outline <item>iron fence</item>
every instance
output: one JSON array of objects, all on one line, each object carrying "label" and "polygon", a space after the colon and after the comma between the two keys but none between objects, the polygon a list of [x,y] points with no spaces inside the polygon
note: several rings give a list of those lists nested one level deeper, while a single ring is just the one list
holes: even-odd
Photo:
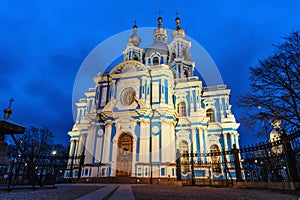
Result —
[{"label": "iron fence", "polygon": [[241,181],[254,182],[286,182],[297,181],[299,180],[300,164],[300,130],[292,132],[289,136],[283,129],[279,129],[280,137],[274,139],[266,142],[237,149],[234,145],[230,151],[222,151],[207,153],[195,153],[191,152],[182,153],[177,160],[177,177],[186,185],[222,185],[231,186],[235,182]]},{"label": "iron fence", "polygon": [[[48,185],[53,185],[59,182],[67,181],[64,177],[66,170],[72,171],[75,169],[81,169],[83,159],[85,155],[61,156],[52,155],[47,157],[46,155],[40,156],[24,154],[19,154],[17,155],[10,156],[10,165],[0,171],[0,184],[1,188],[5,189],[9,189],[22,186],[23,185],[30,185],[34,188],[37,186],[42,187]],[[71,163],[67,163],[71,161]]]}]

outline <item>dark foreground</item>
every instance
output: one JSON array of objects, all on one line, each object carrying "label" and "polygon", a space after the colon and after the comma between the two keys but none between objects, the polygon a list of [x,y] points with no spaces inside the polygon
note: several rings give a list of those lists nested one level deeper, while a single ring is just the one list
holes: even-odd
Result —
[{"label": "dark foreground", "polygon": [[39,189],[35,190],[29,189],[16,189],[11,191],[11,192],[0,190],[0,199],[3,200],[73,200],[78,198],[84,195],[99,189],[104,186],[75,186],[69,185],[71,186],[57,186],[57,189],[53,189],[47,188],[49,189]]},{"label": "dark foreground", "polygon": [[219,200],[228,199],[241,199],[245,200],[247,199],[251,200],[256,199],[281,200],[288,199],[298,199],[300,196],[300,192],[284,191],[259,190],[242,189],[226,188],[221,188],[199,187],[180,187],[170,186],[153,185],[149,186],[138,186],[132,187],[136,200],[147,200],[154,199],[152,200],[165,199],[180,199],[185,200],[198,199],[202,199],[206,200],[211,199],[221,199]]},{"label": "dark foreground", "polygon": [[[180,199],[184,200],[201,199],[241,199],[272,199],[270,200],[300,199],[300,191],[286,191],[264,190],[241,189],[227,188],[194,187],[179,187],[173,186],[151,185],[132,185],[128,185],[129,191],[131,189],[135,199],[140,200]],[[10,192],[0,190],[0,199],[7,200],[53,200],[71,200],[76,199],[97,190],[104,190],[108,188],[108,185],[100,184],[83,184],[79,185],[73,184],[68,185],[57,185],[57,189],[41,189],[33,190],[29,189],[23,190],[14,190]],[[117,199],[126,200],[125,196],[119,197]],[[97,200],[99,196],[93,196],[92,200]],[[106,199],[116,199],[110,197]],[[119,184],[113,184],[114,187]]]}]

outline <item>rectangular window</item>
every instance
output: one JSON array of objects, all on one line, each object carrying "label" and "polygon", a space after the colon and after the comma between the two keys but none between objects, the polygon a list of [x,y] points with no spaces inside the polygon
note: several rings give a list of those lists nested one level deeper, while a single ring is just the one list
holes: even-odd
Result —
[{"label": "rectangular window", "polygon": [[153,102],[159,102],[159,82],[156,81],[152,83],[152,88],[153,86],[152,90],[152,94],[153,92],[152,97]]},{"label": "rectangular window", "polygon": [[105,106],[106,102],[107,92],[107,87],[103,88],[102,89],[101,103],[101,106]]},{"label": "rectangular window", "polygon": [[172,176],[175,176],[175,171],[173,167],[172,170]]},{"label": "rectangular window", "polygon": [[148,176],[148,168],[145,168],[145,176]]},{"label": "rectangular window", "polygon": [[136,175],[141,176],[142,174],[142,169],[140,168],[138,168],[138,174]]},{"label": "rectangular window", "polygon": [[161,168],[161,176],[165,176],[165,168]]}]

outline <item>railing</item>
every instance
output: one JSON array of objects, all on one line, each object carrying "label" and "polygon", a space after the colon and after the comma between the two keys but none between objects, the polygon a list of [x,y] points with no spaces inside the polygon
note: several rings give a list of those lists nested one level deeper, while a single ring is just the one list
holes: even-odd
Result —
[{"label": "railing", "polygon": [[181,82],[196,81],[198,80],[198,77],[192,76],[193,77],[180,78],[176,78],[175,81],[176,83]]},{"label": "railing", "polygon": [[216,86],[211,86],[203,87],[203,91],[213,91],[220,90],[224,90],[228,87],[225,85],[218,85]]},{"label": "railing", "polygon": [[[57,156],[53,155],[49,156],[40,156],[19,154],[15,155],[9,157],[10,165],[5,169],[4,167],[0,172],[0,187],[3,189],[9,189],[21,187],[23,185],[30,185],[34,188],[37,186],[43,187],[47,185],[54,185],[55,183],[65,181],[65,175],[66,171],[72,172],[79,169],[81,172],[82,162],[85,155],[61,156]],[[77,177],[81,175],[79,174]],[[71,177],[75,177],[74,175]]]},{"label": "railing", "polygon": [[216,184],[220,184],[228,186],[234,182],[239,182],[243,181],[250,182],[292,182],[299,181],[300,173],[300,131],[296,131],[288,135],[282,128],[280,131],[281,137],[270,141],[237,149],[234,147],[229,151],[222,151],[210,153],[185,153],[180,155],[177,161],[177,174],[184,184],[200,185],[207,184],[213,185]]}]

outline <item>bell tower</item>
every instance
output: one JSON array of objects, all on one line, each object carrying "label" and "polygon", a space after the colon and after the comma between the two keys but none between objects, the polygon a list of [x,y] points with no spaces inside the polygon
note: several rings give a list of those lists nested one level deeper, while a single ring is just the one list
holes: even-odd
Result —
[{"label": "bell tower", "polygon": [[129,60],[135,60],[141,62],[143,62],[143,55],[144,49],[139,47],[140,42],[141,44],[141,40],[140,38],[137,34],[137,28],[138,28],[136,24],[136,20],[135,19],[135,23],[133,27],[133,32],[131,36],[128,39],[127,47],[126,48],[123,52],[124,57],[124,61]]},{"label": "bell tower", "polygon": [[178,12],[177,14],[176,12],[177,16],[175,20],[176,24],[176,28],[174,29],[172,33],[173,41],[168,45],[170,50],[169,63],[169,65],[173,73],[174,78],[187,78],[191,76],[193,76],[194,66],[194,62],[192,62],[191,54],[190,52],[191,42],[185,39],[184,38],[186,34],[186,31],[182,28],[180,26],[180,19],[178,16]]}]

